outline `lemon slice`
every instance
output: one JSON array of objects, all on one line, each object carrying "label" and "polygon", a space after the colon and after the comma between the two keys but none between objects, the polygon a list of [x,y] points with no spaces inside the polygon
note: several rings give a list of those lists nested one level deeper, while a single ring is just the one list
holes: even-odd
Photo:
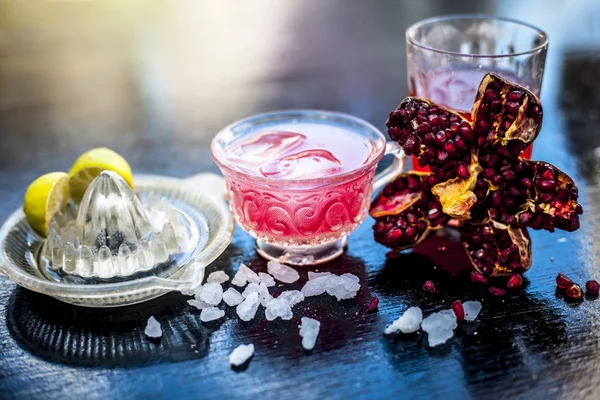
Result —
[{"label": "lemon slice", "polygon": [[90,183],[104,170],[110,170],[120,175],[128,184],[133,189],[133,180],[131,168],[125,159],[117,153],[107,148],[95,148],[81,155],[72,166],[69,175],[69,185],[71,197],[75,203],[79,204],[83,197]]},{"label": "lemon slice", "polygon": [[25,194],[23,210],[29,223],[34,230],[42,236],[47,237],[48,225],[50,221],[58,211],[64,211],[69,199],[69,176],[64,172],[52,172],[39,177],[29,186]]}]

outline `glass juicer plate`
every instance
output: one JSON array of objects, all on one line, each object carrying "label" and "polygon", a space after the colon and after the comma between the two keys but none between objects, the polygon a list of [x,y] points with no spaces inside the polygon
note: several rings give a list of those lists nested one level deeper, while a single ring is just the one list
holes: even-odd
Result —
[{"label": "glass juicer plate", "polygon": [[[93,248],[93,261],[82,263],[81,251],[83,242],[90,242],[84,233],[74,242],[78,249],[71,267],[64,265],[52,265],[52,251],[56,242],[44,239],[31,229],[22,210],[18,209],[9,217],[0,230],[0,270],[16,283],[28,289],[54,297],[66,303],[89,307],[119,307],[142,302],[158,297],[171,291],[188,291],[200,285],[203,279],[205,267],[217,258],[230,243],[234,228],[233,219],[225,202],[214,197],[200,193],[184,180],[159,176],[137,175],[135,179],[135,196],[129,195],[144,208],[151,202],[155,208],[159,202],[163,208],[168,207],[187,228],[190,240],[180,249],[169,247],[168,240],[163,239],[161,249],[167,248],[167,255],[164,251],[154,266],[148,266],[148,261],[144,262],[140,247],[152,247],[152,253],[156,254],[155,241],[151,239],[139,246],[132,244],[112,250],[112,255],[101,243]],[[152,238],[152,228],[145,223],[118,223],[127,228],[134,226],[138,237]],[[113,267],[120,263],[116,273],[106,272],[107,261]],[[135,260],[135,267],[130,263],[125,266],[124,255]],[[78,224],[90,220],[89,216],[78,216]],[[59,257],[69,262],[69,257],[64,258],[65,247],[59,247],[63,252]],[[111,196],[104,196],[103,200],[110,202]],[[109,218],[105,218],[105,224],[110,224]],[[161,235],[166,233],[158,230]]]}]

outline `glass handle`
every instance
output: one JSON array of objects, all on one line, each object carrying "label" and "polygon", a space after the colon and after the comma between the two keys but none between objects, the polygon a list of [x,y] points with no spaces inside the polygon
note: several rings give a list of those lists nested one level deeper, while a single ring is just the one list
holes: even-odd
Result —
[{"label": "glass handle", "polygon": [[391,165],[376,175],[373,186],[373,191],[377,190],[395,178],[403,171],[406,157],[400,145],[396,142],[387,142],[384,155],[390,154],[394,156],[394,159]]}]

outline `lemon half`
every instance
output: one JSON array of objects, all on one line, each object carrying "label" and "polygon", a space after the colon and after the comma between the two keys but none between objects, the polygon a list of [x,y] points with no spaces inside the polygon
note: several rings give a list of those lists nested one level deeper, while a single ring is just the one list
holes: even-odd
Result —
[{"label": "lemon half", "polygon": [[69,178],[67,173],[63,172],[52,172],[39,177],[28,187],[24,199],[24,204],[23,209],[27,220],[33,229],[39,234],[46,237],[48,232],[48,225],[50,221],[58,211],[64,211],[69,199]]},{"label": "lemon half", "polygon": [[95,148],[81,155],[72,166],[69,175],[69,181],[70,195],[74,202],[79,204],[83,197],[90,183],[104,170],[110,170],[120,175],[128,184],[133,189],[133,178],[131,168],[125,159],[120,155],[114,151],[107,148]]}]

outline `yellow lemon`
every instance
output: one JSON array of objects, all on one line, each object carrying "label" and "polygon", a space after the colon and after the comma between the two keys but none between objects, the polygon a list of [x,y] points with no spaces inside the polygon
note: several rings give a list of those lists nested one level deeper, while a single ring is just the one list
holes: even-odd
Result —
[{"label": "yellow lemon", "polygon": [[52,172],[39,177],[29,186],[25,194],[23,210],[30,225],[36,232],[45,237],[47,236],[48,224],[55,214],[59,211],[64,211],[69,199],[69,178],[66,172]]},{"label": "yellow lemon", "polygon": [[72,166],[69,175],[69,182],[70,194],[73,201],[79,204],[83,197],[90,183],[104,170],[109,170],[119,174],[133,189],[133,178],[131,168],[125,159],[120,155],[114,151],[107,148],[95,148],[81,155]]}]

